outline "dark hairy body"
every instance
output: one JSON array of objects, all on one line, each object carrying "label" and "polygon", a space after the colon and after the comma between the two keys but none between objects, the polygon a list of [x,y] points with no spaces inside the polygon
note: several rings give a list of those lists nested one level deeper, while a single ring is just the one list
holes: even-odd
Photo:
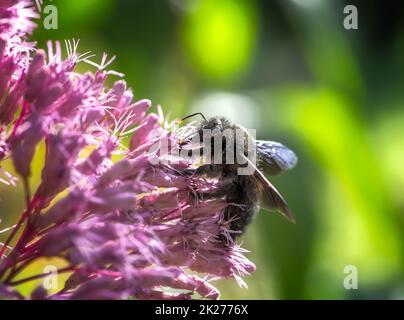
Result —
[{"label": "dark hairy body", "polygon": [[[226,164],[227,152],[233,152],[234,158],[237,158],[237,152],[243,152],[246,157],[248,156],[248,142],[253,143],[252,138],[244,131],[243,138],[231,140],[232,146],[226,145],[230,142],[222,135],[222,145],[218,152],[222,152],[222,163],[203,165],[197,169],[197,174],[204,174],[210,177],[217,177],[221,182],[221,186],[217,192],[201,196],[218,197],[224,197],[226,201],[230,204],[224,213],[225,220],[230,221],[230,228],[233,237],[243,234],[246,228],[251,222],[258,209],[258,203],[261,191],[253,175],[239,175],[237,171],[240,165],[236,163],[234,164]],[[209,118],[211,119],[201,121],[198,130],[199,139],[203,140],[203,130],[216,130],[220,134],[227,130],[234,132],[242,129],[225,118]],[[215,154],[214,141],[214,137],[209,141],[203,143],[210,143],[211,149],[211,162],[213,162]]]},{"label": "dark hairy body", "polygon": [[[278,211],[291,221],[295,222],[293,216],[284,199],[262,173],[262,165],[266,164],[273,174],[292,168],[296,163],[297,159],[294,153],[279,143],[262,141],[257,141],[243,128],[222,117],[215,117],[207,119],[203,119],[196,128],[196,134],[202,144],[201,153],[207,163],[197,167],[193,174],[202,175],[219,180],[219,187],[215,192],[198,193],[201,198],[224,198],[229,204],[224,213],[225,220],[229,221],[231,234],[233,238],[243,234],[258,210],[260,206],[271,211]],[[256,163],[249,162],[253,167],[251,174],[243,175],[239,174],[239,169],[247,166],[252,152],[256,155]],[[228,139],[224,133],[233,133],[233,139]],[[227,162],[228,152],[235,161]],[[217,161],[215,152],[221,153],[221,158]],[[210,135],[206,136],[206,132],[214,133]],[[241,163],[236,159],[245,159]]]}]

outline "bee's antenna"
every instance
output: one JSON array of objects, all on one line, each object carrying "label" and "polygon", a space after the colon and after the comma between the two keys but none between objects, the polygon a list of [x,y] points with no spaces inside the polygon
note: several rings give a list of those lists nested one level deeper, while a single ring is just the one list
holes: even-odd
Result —
[{"label": "bee's antenna", "polygon": [[198,115],[202,117],[205,121],[207,121],[206,117],[200,112],[192,114],[188,116],[187,116],[180,120],[180,122],[182,122],[188,119]]}]

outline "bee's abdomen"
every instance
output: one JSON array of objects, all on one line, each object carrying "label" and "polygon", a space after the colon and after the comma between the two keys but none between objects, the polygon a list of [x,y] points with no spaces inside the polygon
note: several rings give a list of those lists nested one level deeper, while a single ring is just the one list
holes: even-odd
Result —
[{"label": "bee's abdomen", "polygon": [[258,204],[259,192],[256,185],[249,176],[239,176],[235,190],[227,195],[226,199],[229,205],[225,212],[225,219],[230,222],[230,228],[233,238],[243,234],[248,226],[252,221],[258,209]]}]

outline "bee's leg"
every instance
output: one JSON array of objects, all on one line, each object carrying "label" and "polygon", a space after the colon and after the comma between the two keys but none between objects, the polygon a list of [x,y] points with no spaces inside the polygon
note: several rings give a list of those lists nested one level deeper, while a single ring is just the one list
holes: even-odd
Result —
[{"label": "bee's leg", "polygon": [[200,201],[216,199],[224,198],[225,197],[229,194],[233,192],[237,188],[235,182],[229,179],[228,181],[223,181],[212,191],[204,191],[198,190],[198,189],[195,185],[191,184],[189,187],[189,194],[188,192],[189,197],[195,206],[199,206],[198,205]]},{"label": "bee's leg", "polygon": [[218,184],[213,191],[206,191],[198,190],[198,186],[192,182],[192,178],[189,187],[189,196],[195,200],[193,202],[197,205],[200,200],[206,200],[218,198],[222,198],[233,192],[237,186],[237,176],[229,173],[225,174],[223,172],[223,165],[210,165],[206,164],[198,167],[194,169],[190,169],[180,170],[179,174],[191,177],[201,177],[218,178]]},{"label": "bee's leg", "polygon": [[219,176],[222,172],[222,166],[218,165],[201,165],[200,167],[194,168],[181,169],[176,169],[176,172],[181,175],[189,176],[198,175],[206,175],[212,177]]},{"label": "bee's leg", "polygon": [[187,188],[188,192],[188,196],[191,201],[192,202],[194,206],[198,206],[199,202],[201,199],[201,197],[199,193],[197,185],[192,182],[192,179],[191,182],[188,186]]},{"label": "bee's leg", "polygon": [[184,169],[180,170],[177,170],[177,172],[179,175],[191,177],[197,174],[197,170],[195,169]]},{"label": "bee's leg", "polygon": [[223,167],[222,165],[218,165],[206,164],[208,165],[203,165],[197,168],[196,170],[196,174],[201,175],[205,175],[211,178],[217,178],[223,175]]},{"label": "bee's leg", "polygon": [[199,192],[200,197],[205,200],[209,199],[222,198],[228,195],[236,190],[237,186],[237,180],[235,180],[233,176],[227,176],[221,180],[218,185],[214,191],[207,191]]},{"label": "bee's leg", "polygon": [[179,170],[175,171],[180,175],[192,177],[193,176],[206,176],[210,178],[218,178],[223,174],[223,170],[222,166],[218,165],[203,165],[196,168],[191,168]]}]

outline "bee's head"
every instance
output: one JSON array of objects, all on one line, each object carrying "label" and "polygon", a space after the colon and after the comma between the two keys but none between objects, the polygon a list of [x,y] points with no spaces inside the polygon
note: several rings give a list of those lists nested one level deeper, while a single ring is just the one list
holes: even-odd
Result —
[{"label": "bee's head", "polygon": [[224,119],[217,117],[213,117],[206,120],[202,121],[202,125],[201,128],[207,130],[218,130],[223,131],[223,127],[224,125],[225,119]]}]

